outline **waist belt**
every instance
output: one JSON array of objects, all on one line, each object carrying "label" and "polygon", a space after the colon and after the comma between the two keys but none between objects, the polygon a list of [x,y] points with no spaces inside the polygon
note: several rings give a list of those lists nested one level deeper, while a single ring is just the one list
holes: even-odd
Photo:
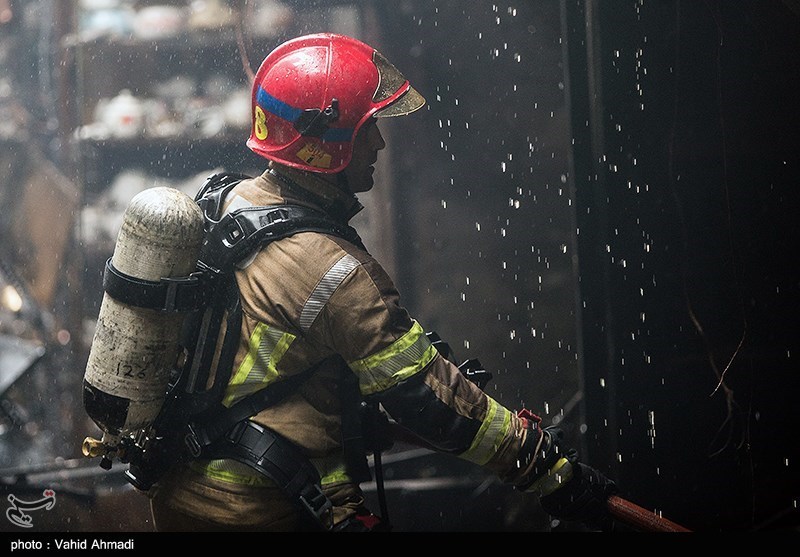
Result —
[{"label": "waist belt", "polygon": [[212,458],[229,458],[245,464],[271,479],[289,495],[303,511],[310,513],[313,519],[325,530],[330,530],[332,526],[332,504],[321,488],[319,474],[309,460],[289,441],[272,431],[247,419],[238,423],[220,439],[208,447],[205,456]]}]

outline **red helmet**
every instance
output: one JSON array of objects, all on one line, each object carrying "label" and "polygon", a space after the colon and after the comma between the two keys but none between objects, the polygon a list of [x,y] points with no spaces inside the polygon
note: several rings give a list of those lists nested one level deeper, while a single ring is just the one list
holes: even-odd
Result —
[{"label": "red helmet", "polygon": [[359,129],[369,118],[405,115],[422,107],[426,101],[409,83],[405,77],[375,49],[358,40],[342,35],[323,33],[304,36],[287,41],[276,48],[264,59],[255,77],[252,93],[252,126],[247,145],[252,151],[268,159],[290,166],[314,172],[333,173],[341,171],[351,160],[353,140]]}]

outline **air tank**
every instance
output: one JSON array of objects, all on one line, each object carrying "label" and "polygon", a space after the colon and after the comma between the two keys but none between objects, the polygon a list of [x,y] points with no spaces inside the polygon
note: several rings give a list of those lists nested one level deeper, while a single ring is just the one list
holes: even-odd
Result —
[{"label": "air tank", "polygon": [[[133,435],[150,426],[162,407],[172,372],[181,353],[180,336],[187,312],[141,307],[135,300],[125,303],[110,295],[106,287],[101,304],[83,380],[83,404],[88,415],[103,432],[103,445],[114,447],[121,437]],[[202,211],[193,199],[179,190],[167,187],[152,187],[134,196],[126,209],[110,263],[118,273],[145,284],[160,283],[166,278],[186,277],[195,271],[204,231]],[[95,456],[103,452],[86,445],[91,439],[84,442],[84,455]]]}]

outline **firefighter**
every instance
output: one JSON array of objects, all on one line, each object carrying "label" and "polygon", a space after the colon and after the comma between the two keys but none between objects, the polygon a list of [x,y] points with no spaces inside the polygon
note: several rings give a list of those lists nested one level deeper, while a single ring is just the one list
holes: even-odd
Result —
[{"label": "firefighter", "polygon": [[[352,458],[353,414],[378,406],[395,425],[436,450],[477,463],[507,483],[540,496],[543,507],[556,517],[584,522],[593,528],[606,529],[610,523],[604,500],[615,491],[614,483],[561,447],[557,431],[540,427],[539,418],[525,410],[514,412],[490,397],[438,348],[430,333],[407,312],[390,277],[357,239],[319,232],[302,232],[270,243],[240,264],[236,272],[242,312],[241,336],[223,403],[228,406],[249,394],[312,369],[312,373],[289,396],[238,424],[228,438],[230,450],[175,466],[149,491],[155,528],[159,531],[302,531],[307,530],[364,531],[385,529],[378,512],[367,508],[359,483],[368,479],[361,457]],[[252,127],[246,146],[266,160],[263,174],[240,181],[224,199],[226,209],[294,203],[320,212],[345,226],[362,208],[356,195],[371,190],[376,157],[386,144],[379,128],[379,119],[410,114],[424,106],[424,97],[374,48],[347,36],[325,33],[302,36],[281,44],[264,59],[254,79],[252,94]],[[291,474],[310,463],[318,486],[280,485],[301,483]]]}]

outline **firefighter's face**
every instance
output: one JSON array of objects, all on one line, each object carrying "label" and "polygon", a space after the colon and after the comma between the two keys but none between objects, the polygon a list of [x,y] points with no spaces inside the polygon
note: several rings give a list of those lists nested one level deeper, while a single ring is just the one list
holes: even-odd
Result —
[{"label": "firefighter's face", "polygon": [[344,171],[350,191],[356,193],[369,191],[374,185],[373,177],[374,167],[379,151],[385,148],[386,144],[378,127],[377,120],[373,118],[366,122],[360,129],[356,136],[353,147],[352,159]]}]

